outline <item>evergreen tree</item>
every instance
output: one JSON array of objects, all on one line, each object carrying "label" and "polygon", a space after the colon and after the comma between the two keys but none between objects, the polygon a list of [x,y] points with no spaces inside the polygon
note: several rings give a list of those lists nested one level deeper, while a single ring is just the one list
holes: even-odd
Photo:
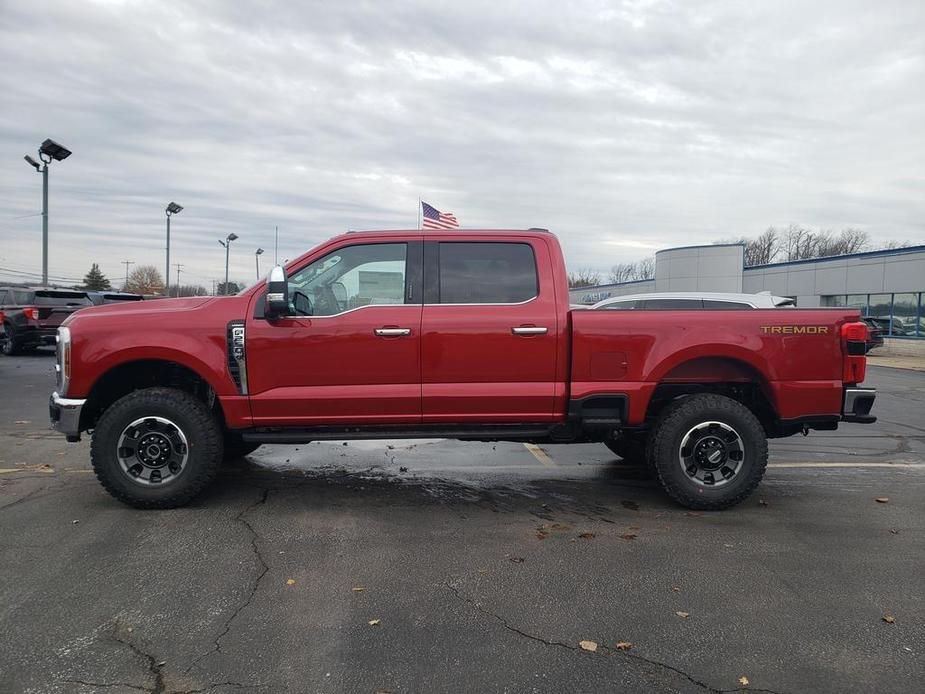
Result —
[{"label": "evergreen tree", "polygon": [[98,291],[111,289],[111,284],[108,278],[101,272],[97,263],[93,263],[90,270],[86,275],[83,281],[83,287],[87,290],[94,290]]}]

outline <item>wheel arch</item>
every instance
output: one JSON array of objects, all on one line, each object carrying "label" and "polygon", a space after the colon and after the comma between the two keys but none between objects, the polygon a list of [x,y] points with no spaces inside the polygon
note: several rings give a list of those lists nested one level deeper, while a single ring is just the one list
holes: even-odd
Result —
[{"label": "wheel arch", "polygon": [[186,365],[169,359],[157,358],[130,359],[112,365],[93,383],[81,412],[80,430],[93,429],[101,414],[113,403],[133,391],[151,387],[172,387],[188,392],[207,404],[223,425],[225,420],[224,413],[219,399],[213,386],[201,373]]},{"label": "wheel arch", "polygon": [[702,393],[712,393],[726,396],[738,401],[752,411],[768,432],[773,430],[778,419],[778,414],[770,384],[759,364],[736,356],[710,354],[706,355],[696,355],[662,370],[646,410],[646,422],[654,421],[667,404],[680,397]]}]

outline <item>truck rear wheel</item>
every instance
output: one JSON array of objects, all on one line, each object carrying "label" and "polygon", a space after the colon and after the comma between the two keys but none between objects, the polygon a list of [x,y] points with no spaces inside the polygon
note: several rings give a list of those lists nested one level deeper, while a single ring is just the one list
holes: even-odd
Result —
[{"label": "truck rear wheel", "polygon": [[702,510],[719,510],[738,504],[750,495],[761,481],[767,465],[768,453],[766,436],[763,427],[751,411],[740,403],[730,398],[713,394],[696,394],[678,399],[663,411],[651,437],[651,459],[663,487],[674,500],[688,508]]},{"label": "truck rear wheel", "polygon": [[150,388],[132,392],[115,402],[99,418],[91,441],[91,461],[97,477],[110,494],[124,503],[138,508],[153,509],[173,508],[185,505],[212,481],[217,474],[222,457],[222,435],[219,425],[205,403],[184,391],[168,388]]}]

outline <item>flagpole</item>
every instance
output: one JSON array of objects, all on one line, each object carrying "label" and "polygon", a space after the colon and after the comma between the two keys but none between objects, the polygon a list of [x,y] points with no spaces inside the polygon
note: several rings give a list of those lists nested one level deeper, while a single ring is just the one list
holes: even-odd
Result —
[{"label": "flagpole", "polygon": [[421,200],[420,195],[418,199],[417,210],[417,229],[422,229],[421,222],[421,217],[422,207]]}]

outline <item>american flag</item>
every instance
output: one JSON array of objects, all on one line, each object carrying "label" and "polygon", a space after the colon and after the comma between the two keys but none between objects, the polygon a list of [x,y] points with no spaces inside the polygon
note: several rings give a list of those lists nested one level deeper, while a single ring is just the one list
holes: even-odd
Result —
[{"label": "american flag", "polygon": [[425,202],[421,202],[423,213],[422,229],[450,229],[459,228],[459,223],[453,213],[445,212],[441,212]]}]

